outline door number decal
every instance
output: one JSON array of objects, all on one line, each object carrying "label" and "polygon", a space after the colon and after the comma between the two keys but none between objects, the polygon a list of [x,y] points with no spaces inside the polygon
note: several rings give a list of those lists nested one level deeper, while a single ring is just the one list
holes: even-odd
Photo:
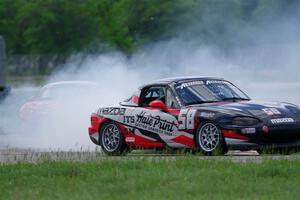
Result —
[{"label": "door number decal", "polygon": [[178,117],[178,121],[179,125],[178,128],[179,130],[190,129],[194,129],[195,127],[195,120],[196,110],[186,109],[182,109]]}]

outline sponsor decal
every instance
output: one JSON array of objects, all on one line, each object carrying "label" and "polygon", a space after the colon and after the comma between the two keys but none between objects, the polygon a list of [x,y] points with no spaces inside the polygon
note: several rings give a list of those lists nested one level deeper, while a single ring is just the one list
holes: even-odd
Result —
[{"label": "sponsor decal", "polygon": [[274,124],[287,123],[291,123],[295,122],[293,118],[280,118],[276,119],[271,119],[270,121]]},{"label": "sponsor decal", "polygon": [[275,115],[280,115],[281,113],[278,109],[274,108],[265,108],[261,110],[266,113],[266,114],[270,116]]},{"label": "sponsor decal", "polygon": [[204,81],[193,81],[189,82],[183,83],[175,88],[178,89],[178,88],[183,89],[183,88],[195,85],[203,85],[204,83]]},{"label": "sponsor decal", "polygon": [[124,115],[126,110],[126,108],[110,107],[106,108],[103,108],[99,109],[98,113],[96,114],[101,115]]},{"label": "sponsor decal", "polygon": [[207,118],[213,118],[215,115],[215,113],[207,112],[201,112],[200,115],[200,117]]},{"label": "sponsor decal", "polygon": [[161,118],[159,115],[153,116],[150,114],[146,115],[146,113],[147,112],[143,111],[142,112],[136,115],[135,123],[135,127],[145,129],[151,131],[160,133],[172,136],[172,135],[174,131],[177,127],[177,123],[176,125],[175,121],[169,121]]},{"label": "sponsor decal", "polygon": [[125,140],[127,142],[135,142],[135,137],[126,137]]},{"label": "sponsor decal", "polygon": [[191,86],[198,85],[202,85],[207,84],[205,85],[214,84],[230,84],[230,83],[226,81],[216,80],[207,80],[206,82],[202,81],[198,80],[200,81],[194,81],[183,83],[175,88],[178,89],[180,88],[181,89]]},{"label": "sponsor decal", "polygon": [[135,123],[135,117],[133,116],[123,116],[123,123],[127,124],[131,124]]},{"label": "sponsor decal", "polygon": [[209,84],[230,84],[230,83],[226,81],[214,80],[207,80],[206,82],[207,86]]},{"label": "sponsor decal", "polygon": [[252,134],[256,133],[256,129],[254,128],[245,128],[240,131],[244,134]]}]

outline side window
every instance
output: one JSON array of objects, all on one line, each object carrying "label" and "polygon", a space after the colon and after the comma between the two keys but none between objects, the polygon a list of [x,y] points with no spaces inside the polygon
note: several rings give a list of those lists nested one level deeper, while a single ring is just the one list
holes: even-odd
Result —
[{"label": "side window", "polygon": [[172,108],[174,109],[179,108],[178,102],[177,101],[174,95],[170,89],[168,87],[167,92],[166,99],[166,103],[167,107]]},{"label": "side window", "polygon": [[151,102],[155,100],[160,100],[164,102],[165,104],[165,87],[163,86],[152,86],[154,87],[150,87],[144,91],[143,92],[141,102],[141,106],[144,107],[148,107],[150,102]]},{"label": "side window", "polygon": [[132,96],[126,99],[122,102],[120,102],[120,105],[129,106],[139,106],[140,99],[140,95],[141,91],[139,90],[135,92],[134,92]]}]

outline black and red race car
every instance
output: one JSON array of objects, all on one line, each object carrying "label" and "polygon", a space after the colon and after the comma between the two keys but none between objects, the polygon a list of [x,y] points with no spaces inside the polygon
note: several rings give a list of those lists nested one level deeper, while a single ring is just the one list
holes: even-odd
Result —
[{"label": "black and red race car", "polygon": [[91,116],[91,125],[89,129],[89,136],[94,143],[101,146],[104,152],[110,155],[118,155],[124,152],[128,147],[137,148],[163,148],[167,146],[174,148],[188,148],[201,151],[209,156],[213,153],[225,153],[228,149],[247,150],[261,150],[265,148],[297,148],[300,144],[300,107],[287,103],[268,103],[252,101],[249,97],[232,83],[223,79],[203,77],[184,77],[182,78],[171,78],[159,80],[141,87],[133,96],[117,105],[101,108]]}]

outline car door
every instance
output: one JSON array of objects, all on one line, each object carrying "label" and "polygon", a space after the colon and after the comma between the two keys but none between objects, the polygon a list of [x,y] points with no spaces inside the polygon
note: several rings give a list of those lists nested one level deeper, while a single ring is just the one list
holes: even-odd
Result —
[{"label": "car door", "polygon": [[[138,134],[140,134],[143,136],[149,137],[168,144],[170,146],[178,145],[178,143],[174,143],[173,139],[180,135],[178,128],[178,122],[177,117],[179,113],[179,108],[175,98],[167,99],[171,94],[170,89],[165,85],[154,85],[146,87],[142,90],[140,98],[140,106],[135,109],[132,114],[135,118],[135,128],[139,131],[134,131]],[[167,110],[158,109],[148,106],[153,101],[157,101],[158,99],[169,106]]]}]

